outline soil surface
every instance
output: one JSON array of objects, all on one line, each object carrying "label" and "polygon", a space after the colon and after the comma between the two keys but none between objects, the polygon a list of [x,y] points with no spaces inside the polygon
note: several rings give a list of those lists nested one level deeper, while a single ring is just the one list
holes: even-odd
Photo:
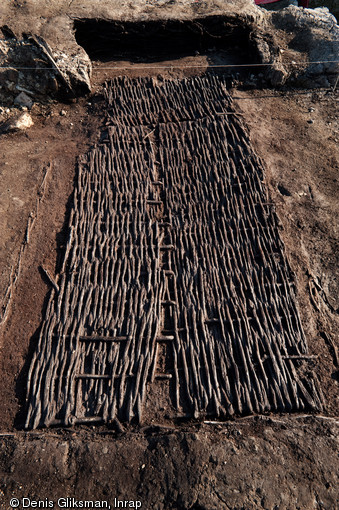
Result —
[{"label": "soil surface", "polygon": [[250,418],[224,424],[190,424],[174,430],[155,427],[137,431],[128,431],[118,436],[113,432],[99,429],[83,430],[50,431],[46,433],[18,433],[1,437],[0,464],[3,498],[0,491],[0,506],[5,510],[10,510],[9,502],[11,498],[52,501],[57,509],[59,498],[106,501],[114,508],[119,508],[116,500],[125,501],[140,501],[143,509],[218,510],[265,509],[288,510],[324,509],[333,510],[337,509],[337,464],[335,453],[338,447],[338,419],[276,416],[272,418]]},{"label": "soil surface", "polygon": [[[117,66],[117,62],[94,62],[93,80],[94,86],[93,96],[68,104],[35,105],[31,113],[35,125],[24,133],[5,134],[0,137],[1,187],[0,296],[5,292],[11,268],[16,266],[30,212],[35,214],[39,198],[37,216],[21,261],[21,268],[7,320],[1,331],[0,372],[0,500],[1,508],[8,509],[11,497],[54,501],[57,509],[57,498],[74,497],[78,499],[107,500],[114,509],[114,498],[125,500],[141,500],[142,508],[167,509],[336,509],[338,504],[337,478],[338,474],[338,289],[338,142],[339,138],[338,95],[331,90],[313,91],[296,90],[276,91],[239,86],[232,89],[235,104],[249,126],[254,147],[265,163],[267,183],[271,200],[275,203],[284,229],[281,234],[292,269],[296,272],[299,308],[311,355],[319,356],[311,363],[320,381],[325,401],[324,416],[291,415],[250,417],[224,423],[173,422],[165,425],[155,422],[143,427],[118,430],[107,427],[82,427],[22,432],[27,370],[51,284],[41,267],[54,276],[63,244],[75,173],[76,158],[99,139],[104,119],[101,104],[102,81],[122,72],[106,68]],[[123,72],[129,76],[160,76],[174,78],[196,74],[196,70],[177,70],[167,61],[168,69],[160,71],[148,64],[142,72],[133,62],[118,61],[128,67]],[[48,171],[42,197],[41,184],[46,167]],[[196,56],[202,65],[208,65],[206,56]],[[188,57],[181,62],[189,64],[194,57]]]}]

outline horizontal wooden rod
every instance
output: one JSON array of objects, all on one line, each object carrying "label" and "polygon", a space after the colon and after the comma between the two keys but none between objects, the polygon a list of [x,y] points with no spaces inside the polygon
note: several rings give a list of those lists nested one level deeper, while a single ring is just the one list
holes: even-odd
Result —
[{"label": "horizontal wooden rod", "polygon": [[289,360],[289,359],[293,360],[296,359],[294,360],[302,359],[300,360],[306,359],[304,360],[311,359],[316,359],[320,356],[316,355],[291,355],[287,356],[282,356],[283,359]]},{"label": "horizontal wooden rod", "polygon": [[167,276],[175,277],[173,276],[175,276],[175,272],[170,270],[164,270],[164,274]]},{"label": "horizontal wooden rod", "polygon": [[103,375],[97,374],[76,374],[75,377],[77,379],[110,379],[113,378],[109,375],[101,374]]},{"label": "horizontal wooden rod", "polygon": [[[204,320],[205,324],[216,324],[221,323],[220,319],[214,318]],[[248,321],[252,321],[256,319],[253,317],[243,317],[245,318],[232,319],[232,322],[238,322],[241,320],[246,318]],[[230,323],[231,322],[227,319],[224,319],[222,322],[226,323]],[[290,315],[286,316],[289,318],[295,318],[294,316]],[[285,319],[287,318],[283,316],[279,316],[280,319]]]},{"label": "horizontal wooden rod", "polygon": [[80,341],[99,342],[120,342],[128,340],[129,336],[118,336],[114,337],[106,336],[82,336],[78,338]]},{"label": "horizontal wooden rod", "polygon": [[[125,374],[124,376],[120,374],[112,377],[111,375],[101,374],[76,374],[74,377],[77,379],[85,379],[91,380],[89,379],[98,380],[104,380],[119,379],[123,377],[128,378],[134,378],[138,377],[134,374]],[[172,374],[156,374],[154,379],[170,379],[172,378]]]},{"label": "horizontal wooden rod", "polygon": [[161,300],[161,305],[164,306],[177,306],[177,303],[175,301],[167,300],[163,300],[162,302]]},{"label": "horizontal wooden rod", "polygon": [[180,332],[187,331],[192,328],[187,327],[189,328],[184,327],[180,328],[181,327],[174,329],[162,329],[162,333],[167,336],[169,335],[174,336],[176,332]]},{"label": "horizontal wooden rod", "polygon": [[147,203],[149,205],[163,205],[163,202],[160,200],[147,200],[146,204]]},{"label": "horizontal wooden rod", "polygon": [[128,336],[118,336],[114,337],[106,336],[81,336],[77,337],[76,335],[71,336],[69,335],[60,336],[56,335],[54,335],[51,337],[55,339],[59,339],[63,338],[68,339],[72,338],[74,339],[78,338],[79,341],[84,341],[95,342],[93,341],[102,342],[118,342],[125,341],[130,337]]},{"label": "horizontal wooden rod", "polygon": [[[91,416],[89,417],[80,417],[78,418],[74,417],[70,417],[70,420],[69,420],[72,425],[75,424],[99,423],[105,422],[104,421],[103,417],[97,416]],[[65,424],[65,420],[59,419],[54,419],[54,420],[50,422],[50,426],[64,426]]]}]

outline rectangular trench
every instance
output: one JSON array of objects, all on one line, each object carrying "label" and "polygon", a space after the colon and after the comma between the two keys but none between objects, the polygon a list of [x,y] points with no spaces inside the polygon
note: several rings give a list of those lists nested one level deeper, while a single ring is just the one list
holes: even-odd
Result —
[{"label": "rectangular trench", "polygon": [[252,148],[246,126],[235,112],[223,79],[212,75],[182,80],[116,79],[105,86],[108,119],[107,138],[80,158],[69,227],[69,237],[56,289],[52,289],[28,377],[26,428],[34,428],[42,425],[106,422],[116,419],[127,422],[143,421],[146,398],[161,384],[176,417],[230,416],[264,412],[318,410],[323,406],[317,382],[306,366],[310,358],[297,307],[293,277],[279,232],[278,221],[265,189],[263,164]]}]

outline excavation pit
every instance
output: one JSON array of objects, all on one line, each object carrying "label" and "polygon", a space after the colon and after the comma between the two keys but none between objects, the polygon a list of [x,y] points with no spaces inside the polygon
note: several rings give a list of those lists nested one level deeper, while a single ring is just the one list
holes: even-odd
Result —
[{"label": "excavation pit", "polygon": [[[201,67],[218,66],[225,71],[232,72],[240,70],[231,66],[238,66],[250,63],[260,63],[260,59],[255,45],[252,39],[252,27],[241,19],[229,18],[225,16],[210,16],[191,20],[157,20],[141,22],[127,22],[97,19],[78,19],[74,21],[75,38],[78,44],[83,47],[94,63],[101,62],[114,62],[119,63],[128,61],[134,64],[157,64],[173,62],[173,66],[178,65],[185,67],[187,57],[195,57],[196,62],[188,62],[191,67],[197,66],[196,71]],[[162,69],[153,68],[153,75]]]}]

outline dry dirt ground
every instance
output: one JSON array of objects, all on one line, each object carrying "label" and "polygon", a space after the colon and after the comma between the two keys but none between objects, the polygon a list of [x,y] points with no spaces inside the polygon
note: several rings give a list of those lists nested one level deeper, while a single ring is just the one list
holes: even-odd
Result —
[{"label": "dry dirt ground", "polygon": [[141,501],[143,509],[219,510],[290,509],[336,509],[337,487],[337,464],[335,458],[337,443],[338,423],[330,419],[295,417],[268,419],[246,419],[221,425],[192,424],[171,430],[157,428],[127,432],[119,436],[107,430],[53,431],[45,433],[17,434],[3,438],[0,451],[0,469],[2,474],[3,508],[9,509],[9,501],[12,497],[54,501],[56,509],[58,498],[74,497],[78,500],[91,500],[108,501],[115,509],[114,499]]},{"label": "dry dirt ground", "polygon": [[[101,106],[101,82],[114,75],[109,63],[94,62],[93,95],[68,104],[54,103],[34,106],[31,113],[35,125],[26,132],[0,135],[0,214],[1,228],[0,251],[0,296],[6,288],[10,267],[16,265],[30,213],[37,216],[22,258],[20,274],[0,341],[0,506],[8,510],[11,497],[53,501],[56,509],[58,498],[73,497],[79,500],[107,500],[114,509],[115,499],[141,502],[144,509],[278,509],[338,509],[338,301],[338,145],[339,135],[338,94],[330,90],[281,90],[236,86],[232,90],[236,108],[249,126],[254,147],[265,163],[267,184],[271,200],[275,203],[283,228],[281,233],[292,268],[296,274],[299,307],[311,354],[318,356],[311,364],[320,381],[325,401],[323,416],[281,415],[242,418],[223,423],[177,422],[167,424],[151,422],[140,427],[121,430],[107,427],[81,427],[26,432],[22,430],[27,370],[50,285],[40,267],[46,268],[53,277],[62,250],[75,173],[76,158],[99,139],[104,117]],[[187,76],[191,72],[169,69],[161,73],[167,78]],[[137,69],[126,69],[125,74],[132,76],[141,75]],[[46,168],[50,168],[42,188],[41,184]],[[147,68],[141,74],[152,75],[155,71]],[[200,64],[207,66],[207,60],[201,55]],[[183,63],[189,64],[190,56]]]}]

